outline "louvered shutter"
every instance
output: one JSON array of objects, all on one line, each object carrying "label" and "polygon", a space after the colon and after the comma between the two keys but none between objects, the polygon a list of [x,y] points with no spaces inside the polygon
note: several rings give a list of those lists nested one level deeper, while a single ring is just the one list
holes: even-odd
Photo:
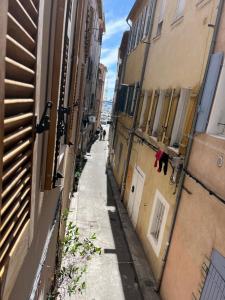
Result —
[{"label": "louvered shutter", "polygon": [[142,125],[142,130],[145,131],[146,131],[147,127],[148,120],[150,107],[151,106],[152,96],[152,92],[151,92],[148,94],[146,106],[145,108],[144,117]]},{"label": "louvered shutter", "polygon": [[169,111],[168,113],[166,122],[164,127],[165,129],[162,140],[164,144],[169,145],[171,137],[173,127],[176,114],[177,108],[178,103],[180,95],[180,90],[174,90],[172,94],[171,102],[170,104]]},{"label": "louvered shutter", "polygon": [[153,133],[153,129],[155,117],[158,103],[159,97],[159,90],[155,90],[153,94],[151,112],[150,110],[150,114],[148,126],[148,134],[151,136]]},{"label": "louvered shutter", "polygon": [[199,109],[197,122],[196,127],[196,131],[199,132],[204,132],[206,129],[210,112],[215,94],[216,89],[222,65],[224,53],[217,53],[212,55],[208,72],[200,105]]},{"label": "louvered shutter", "polygon": [[68,117],[67,142],[68,144],[73,145],[75,142],[75,135],[77,123],[78,110],[78,106],[80,101],[80,97],[79,92],[80,91],[79,84],[81,82],[80,78],[83,78],[84,69],[83,69],[81,64],[79,60],[80,55],[80,51],[82,42],[82,26],[83,22],[80,18],[83,14],[84,2],[82,1],[78,1],[77,5],[76,16],[76,21],[75,25],[73,57],[72,74],[71,83],[72,83],[69,96],[69,102],[70,112]]},{"label": "louvered shutter", "polygon": [[[48,149],[46,163],[45,190],[49,190],[54,188],[56,180],[57,180],[56,176],[58,165],[58,161],[60,150],[60,146],[63,141],[62,138],[65,133],[65,120],[64,109],[65,91],[68,67],[68,61],[69,39],[67,35],[68,25],[68,19],[70,12],[71,8],[70,1],[68,1],[67,6],[65,0],[58,0],[57,5],[57,10],[55,34],[54,44],[54,48],[52,77],[51,96],[52,104],[50,124],[48,143]],[[67,8],[66,20],[66,24],[64,24],[65,20],[65,11]]]},{"label": "louvered shutter", "polygon": [[1,211],[0,218],[0,274],[3,269],[4,265],[9,257],[10,253],[22,230],[29,220],[30,216],[31,184],[33,143],[35,131],[34,108],[35,84],[36,58],[36,49],[38,22],[38,1],[12,0],[1,0],[0,3],[0,129],[0,207]]},{"label": "louvered shutter", "polygon": [[198,94],[194,93],[192,93],[190,97],[188,105],[186,114],[184,127],[181,141],[180,146],[179,152],[183,155],[185,154],[189,139],[189,136],[192,128],[193,122],[194,117],[197,106]]},{"label": "louvered shutter", "polygon": [[143,109],[145,109],[145,92],[143,91],[140,96],[140,100],[138,109],[137,124],[140,124],[137,126],[141,127],[143,114]]},{"label": "louvered shutter", "polygon": [[171,103],[172,95],[173,91],[171,90],[167,90],[163,99],[163,103],[161,112],[158,126],[157,133],[157,139],[158,141],[162,141],[163,135],[166,129],[167,118]]}]

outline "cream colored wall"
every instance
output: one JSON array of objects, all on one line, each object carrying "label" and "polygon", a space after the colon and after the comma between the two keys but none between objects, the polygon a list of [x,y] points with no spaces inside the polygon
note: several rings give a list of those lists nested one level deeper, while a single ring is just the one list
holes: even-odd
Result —
[{"label": "cream colored wall", "polygon": [[[125,203],[127,206],[129,197],[131,186],[133,171],[136,165],[141,168],[145,175],[145,182],[139,211],[139,215],[136,230],[142,243],[144,247],[144,250],[148,259],[156,279],[157,280],[159,279],[161,271],[163,257],[165,253],[166,248],[171,224],[174,211],[176,195],[174,195],[175,189],[175,185],[171,185],[169,180],[172,173],[172,169],[169,165],[168,169],[168,173],[165,177],[164,172],[158,173],[156,168],[154,168],[155,158],[156,152],[148,147],[147,145],[143,145],[139,143],[137,138],[135,138],[134,146],[133,146],[128,178],[127,182],[127,186],[125,199]],[[149,227],[150,218],[156,190],[158,190],[164,197],[170,206],[160,252],[158,258],[153,249],[147,236]]]},{"label": "cream colored wall", "polygon": [[[117,124],[116,137],[115,139],[116,143],[114,147],[115,155],[115,158],[113,166],[112,164],[113,170],[113,172],[117,183],[119,187],[121,187],[124,169],[124,162],[125,162],[127,158],[128,146],[128,138],[129,140],[128,129],[132,127],[131,126],[132,118],[123,114],[119,114],[119,120]],[[123,149],[120,161],[117,161],[120,159],[115,154],[119,153],[120,143],[124,144],[123,145]]]},{"label": "cream colored wall", "polygon": [[168,0],[166,3],[166,11],[161,35],[156,37],[158,18],[160,6],[160,0],[157,5],[152,36],[153,40],[150,49],[149,55],[143,88],[144,90],[161,88],[164,89],[168,88],[185,87],[198,88],[201,83],[203,76],[213,31],[213,27],[208,27],[208,24],[214,24],[217,0],[203,1],[206,5],[196,6],[197,1],[186,1],[186,4],[183,18],[173,24],[176,10],[176,1]]},{"label": "cream colored wall", "polygon": [[141,73],[143,64],[144,55],[146,44],[142,43],[139,43],[139,44],[129,55],[127,59],[124,76],[124,82],[122,83],[128,84],[130,85],[135,83],[136,82],[140,81],[141,77]]},{"label": "cream colored wall", "polygon": [[202,282],[201,268],[203,263],[209,264],[207,258],[210,258],[213,249],[217,249],[225,257],[225,246],[224,242],[225,230],[224,222],[225,210],[225,206],[214,197],[212,196],[198,184],[190,178],[187,177],[184,185],[190,194],[183,190],[181,200],[178,216],[167,263],[161,291],[162,299],[169,300],[188,300],[192,299],[192,292],[196,295],[197,299],[199,287]]}]

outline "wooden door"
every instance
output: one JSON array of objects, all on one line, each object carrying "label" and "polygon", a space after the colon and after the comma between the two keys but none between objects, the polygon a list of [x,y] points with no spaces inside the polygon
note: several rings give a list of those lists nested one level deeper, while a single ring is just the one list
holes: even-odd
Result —
[{"label": "wooden door", "polygon": [[143,191],[145,179],[145,175],[141,170],[139,167],[135,167],[133,175],[132,183],[130,193],[128,204],[128,213],[130,217],[134,227],[135,229],[138,221],[139,210],[141,202]]}]

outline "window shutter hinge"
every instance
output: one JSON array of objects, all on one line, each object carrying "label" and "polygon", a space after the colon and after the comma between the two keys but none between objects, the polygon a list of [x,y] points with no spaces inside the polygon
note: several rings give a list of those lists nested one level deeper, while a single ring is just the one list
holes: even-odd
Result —
[{"label": "window shutter hinge", "polygon": [[52,107],[52,102],[50,101],[49,100],[46,104],[44,111],[39,124],[36,125],[36,133],[39,134],[43,133],[44,131],[49,130],[50,124],[50,111]]}]

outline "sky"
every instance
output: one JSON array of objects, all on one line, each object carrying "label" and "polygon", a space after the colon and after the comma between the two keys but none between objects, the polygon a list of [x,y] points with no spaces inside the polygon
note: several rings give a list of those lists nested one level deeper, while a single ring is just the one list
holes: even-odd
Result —
[{"label": "sky", "polygon": [[104,9],[105,13],[106,25],[106,33],[104,34],[103,41],[102,49],[101,62],[106,66],[108,70],[105,88],[105,93],[104,100],[112,100],[114,92],[115,82],[117,69],[118,51],[120,44],[123,32],[129,29],[129,28],[126,22],[126,19],[135,1],[136,0],[103,0]]}]

